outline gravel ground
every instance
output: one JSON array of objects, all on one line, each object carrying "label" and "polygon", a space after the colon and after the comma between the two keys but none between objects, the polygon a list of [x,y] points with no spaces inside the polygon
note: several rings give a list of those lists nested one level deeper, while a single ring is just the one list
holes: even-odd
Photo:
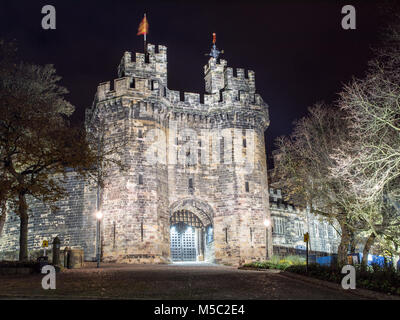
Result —
[{"label": "gravel ground", "polygon": [[270,270],[264,271],[239,270],[232,267],[208,264],[193,264],[149,265],[103,264],[99,270],[93,264],[81,269],[66,270],[57,274],[56,283],[56,290],[43,290],[41,286],[42,274],[20,275],[0,275],[0,298],[5,299],[47,298],[66,299],[205,299],[343,299],[361,299],[360,297],[342,289],[336,289],[287,277],[277,271]]}]

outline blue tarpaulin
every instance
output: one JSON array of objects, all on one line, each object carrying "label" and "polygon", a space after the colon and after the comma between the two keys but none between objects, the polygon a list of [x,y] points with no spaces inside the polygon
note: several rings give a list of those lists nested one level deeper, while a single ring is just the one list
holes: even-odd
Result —
[{"label": "blue tarpaulin", "polygon": [[321,265],[331,265],[337,262],[337,256],[335,255],[333,256],[329,256],[317,257],[315,262]]},{"label": "blue tarpaulin", "polygon": [[[385,265],[385,258],[384,256],[380,256],[368,254],[368,265],[376,264],[382,267]],[[392,265],[392,262],[390,258],[388,257],[386,257],[386,262],[388,265]],[[359,263],[361,263],[363,255],[362,253],[359,253]]]},{"label": "blue tarpaulin", "polygon": [[[331,265],[337,262],[337,255],[334,255],[330,256],[317,257],[315,262],[321,265]],[[385,257],[381,256],[373,255],[369,254],[368,257],[368,265],[374,265],[372,264],[378,265],[382,267],[385,265]],[[352,264],[360,264],[362,260],[363,254],[361,253],[357,253],[353,254],[349,254],[348,257],[349,261],[348,262]],[[390,258],[386,258],[386,262],[388,265],[392,265],[392,262]]]}]

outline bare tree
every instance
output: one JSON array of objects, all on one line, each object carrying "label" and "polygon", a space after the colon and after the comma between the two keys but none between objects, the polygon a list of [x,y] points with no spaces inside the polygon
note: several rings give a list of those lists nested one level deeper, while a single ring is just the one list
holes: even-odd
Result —
[{"label": "bare tree", "polygon": [[331,158],[330,152],[348,138],[347,133],[347,123],[340,110],[320,104],[309,108],[309,115],[296,122],[293,133],[288,137],[281,137],[276,140],[279,154],[279,159],[275,169],[275,177],[279,179],[283,188],[288,191],[288,197],[296,202],[309,207],[313,213],[322,215],[331,220],[336,220],[341,228],[341,242],[338,249],[338,264],[345,264],[347,260],[347,253],[351,232],[357,229],[357,225],[349,208],[356,198],[354,194],[350,193],[347,183],[331,175],[329,168],[334,165],[335,160]]},{"label": "bare tree", "polygon": [[369,250],[377,238],[392,233],[393,229],[400,227],[400,210],[393,210],[393,205],[400,200],[400,57],[400,20],[397,16],[397,22],[390,27],[381,48],[375,50],[376,56],[369,64],[369,68],[365,77],[360,79],[353,79],[340,94],[339,106],[346,114],[346,118],[349,124],[349,133],[350,139],[332,151],[332,158],[335,162],[331,173],[334,178],[341,179],[351,187],[351,192],[357,194],[361,200],[360,210],[356,210],[359,219],[364,220],[369,232],[364,248],[364,264],[366,264],[367,255]]},{"label": "bare tree", "polygon": [[[87,135],[87,140],[92,151],[92,152],[96,154],[96,163],[87,171],[88,175],[88,180],[94,183],[97,189],[96,210],[100,211],[102,204],[102,190],[104,189],[107,178],[113,174],[113,170],[121,170],[123,171],[127,169],[124,159],[129,140],[127,136],[121,139],[114,139],[107,134],[107,130],[105,120],[98,115],[87,123],[86,129]],[[129,135],[126,131],[124,135]]]},{"label": "bare tree", "polygon": [[[28,256],[28,224],[29,220],[27,196],[31,196],[43,202],[51,204],[65,196],[65,190],[63,184],[66,173],[66,168],[70,167],[80,174],[84,175],[87,168],[91,167],[96,158],[88,147],[84,131],[70,126],[67,120],[75,108],[63,98],[68,91],[57,83],[61,79],[56,74],[52,65],[38,66],[14,61],[10,58],[1,60],[0,66],[0,167],[2,180],[9,182],[0,186],[0,193],[10,206],[20,218],[20,243],[19,260],[26,260]],[[0,55],[8,57],[4,42],[0,42]]]},{"label": "bare tree", "polygon": [[[350,134],[357,143],[349,143],[341,146],[335,156],[338,163],[336,174],[348,180],[356,191],[367,201],[373,201],[377,198],[381,198],[383,193],[388,191],[388,186],[395,187],[400,186],[400,54],[400,17],[397,15],[397,21],[390,27],[381,47],[375,50],[376,57],[369,63],[370,67],[365,77],[360,79],[353,79],[350,84],[346,85],[340,95],[339,107],[346,112],[349,123]],[[392,187],[390,192],[400,195],[400,188],[396,192]]]}]

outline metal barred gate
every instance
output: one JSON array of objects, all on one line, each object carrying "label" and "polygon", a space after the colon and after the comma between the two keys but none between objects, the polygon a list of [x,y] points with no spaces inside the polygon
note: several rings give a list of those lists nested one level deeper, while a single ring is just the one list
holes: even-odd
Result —
[{"label": "metal barred gate", "polygon": [[197,256],[196,249],[195,232],[195,228],[183,223],[178,223],[171,226],[170,234],[171,244],[171,256],[173,261],[196,261]]}]

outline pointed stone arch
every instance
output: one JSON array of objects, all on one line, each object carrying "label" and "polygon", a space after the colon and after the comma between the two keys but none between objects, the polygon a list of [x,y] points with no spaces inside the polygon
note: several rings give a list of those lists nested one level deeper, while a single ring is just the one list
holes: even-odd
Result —
[{"label": "pointed stone arch", "polygon": [[196,215],[202,223],[204,227],[211,225],[213,225],[214,211],[210,205],[204,201],[198,199],[190,198],[181,199],[176,201],[170,205],[169,216],[172,217],[176,211],[189,211]]}]

